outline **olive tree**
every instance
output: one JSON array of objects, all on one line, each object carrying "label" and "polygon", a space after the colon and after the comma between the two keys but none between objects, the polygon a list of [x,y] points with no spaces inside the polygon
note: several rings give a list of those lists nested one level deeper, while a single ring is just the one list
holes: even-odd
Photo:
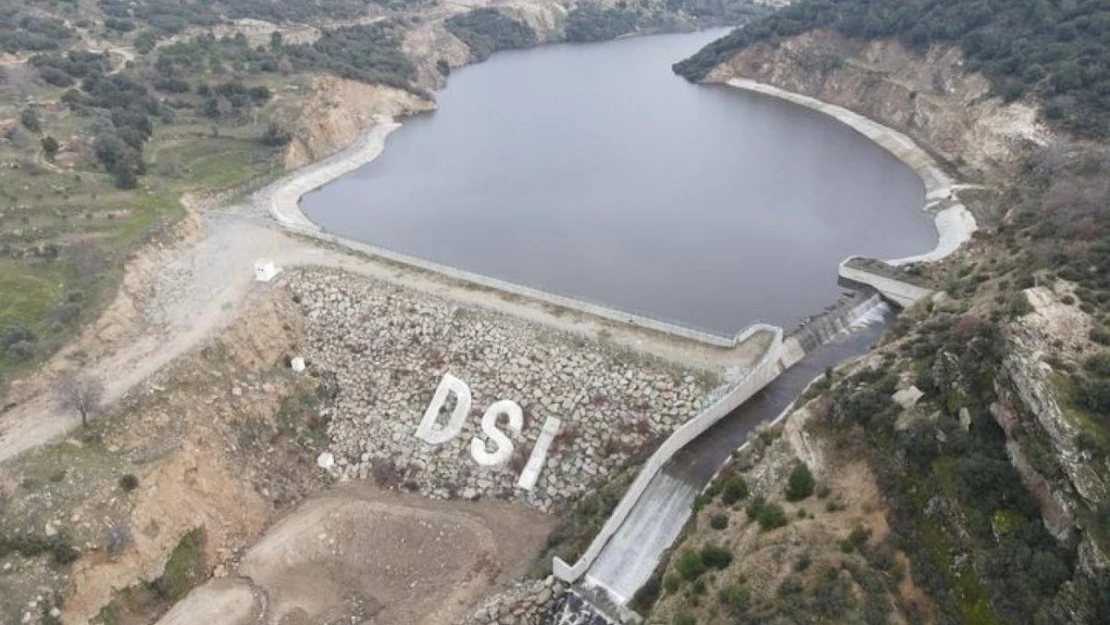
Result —
[{"label": "olive tree", "polygon": [[67,372],[60,375],[56,380],[54,386],[54,393],[59,406],[64,410],[77,412],[81,418],[82,425],[88,428],[88,421],[99,409],[104,393],[104,386],[101,380],[95,377],[71,372]]}]

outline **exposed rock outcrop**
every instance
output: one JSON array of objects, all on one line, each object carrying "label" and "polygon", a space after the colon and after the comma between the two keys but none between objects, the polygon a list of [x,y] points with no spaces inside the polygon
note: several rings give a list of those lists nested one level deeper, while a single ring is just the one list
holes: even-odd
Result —
[{"label": "exposed rock outcrop", "polygon": [[304,107],[290,132],[293,138],[286,150],[284,164],[287,169],[293,169],[329,156],[349,146],[375,124],[378,116],[403,116],[433,110],[436,106],[434,102],[398,88],[369,84],[327,76],[316,78],[312,84],[313,96]]}]

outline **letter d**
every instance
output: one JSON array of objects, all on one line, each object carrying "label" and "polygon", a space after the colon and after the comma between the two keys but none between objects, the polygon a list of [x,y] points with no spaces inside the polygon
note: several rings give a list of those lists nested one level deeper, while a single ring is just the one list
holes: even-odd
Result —
[{"label": "letter d", "polygon": [[[464,381],[446,372],[438,386],[430,403],[425,412],[416,432],[417,437],[431,444],[439,444],[449,441],[460,433],[471,406],[472,398],[470,389]],[[449,393],[453,393],[456,397],[456,402],[447,424],[441,428],[436,428],[436,422],[440,412],[445,405]]]}]

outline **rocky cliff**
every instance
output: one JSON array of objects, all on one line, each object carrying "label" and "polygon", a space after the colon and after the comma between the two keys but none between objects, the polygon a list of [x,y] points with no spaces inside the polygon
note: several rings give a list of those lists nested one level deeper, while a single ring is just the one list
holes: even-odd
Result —
[{"label": "rocky cliff", "polygon": [[369,84],[327,76],[315,78],[312,85],[313,94],[304,106],[290,131],[292,139],[286,150],[284,164],[287,169],[292,169],[326,157],[347,147],[369,128],[380,121],[380,116],[403,116],[433,110],[436,106],[434,102],[407,91],[385,86]]}]

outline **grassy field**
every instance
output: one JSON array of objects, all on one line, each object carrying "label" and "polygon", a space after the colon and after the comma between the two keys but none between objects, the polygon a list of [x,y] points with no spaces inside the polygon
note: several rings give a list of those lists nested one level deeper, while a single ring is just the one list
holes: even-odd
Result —
[{"label": "grassy field", "polygon": [[[185,191],[217,191],[270,180],[281,173],[281,147],[266,146],[260,139],[270,118],[286,117],[299,105],[296,94],[280,96],[255,112],[249,122],[216,124],[190,111],[178,115],[173,123],[156,125],[143,155],[148,173],[140,177],[137,190],[120,190],[91,154],[90,120],[60,108],[42,111],[42,132],[34,133],[18,124],[19,102],[0,102],[0,124],[10,114],[8,139],[0,142],[0,407],[10,380],[32,369],[73,336],[78,328],[101,312],[117,290],[125,261],[143,244],[166,236],[170,227],[185,214],[179,198]],[[44,136],[54,136],[62,146],[54,165],[47,162],[39,145]],[[46,89],[40,102],[56,93]]]}]

